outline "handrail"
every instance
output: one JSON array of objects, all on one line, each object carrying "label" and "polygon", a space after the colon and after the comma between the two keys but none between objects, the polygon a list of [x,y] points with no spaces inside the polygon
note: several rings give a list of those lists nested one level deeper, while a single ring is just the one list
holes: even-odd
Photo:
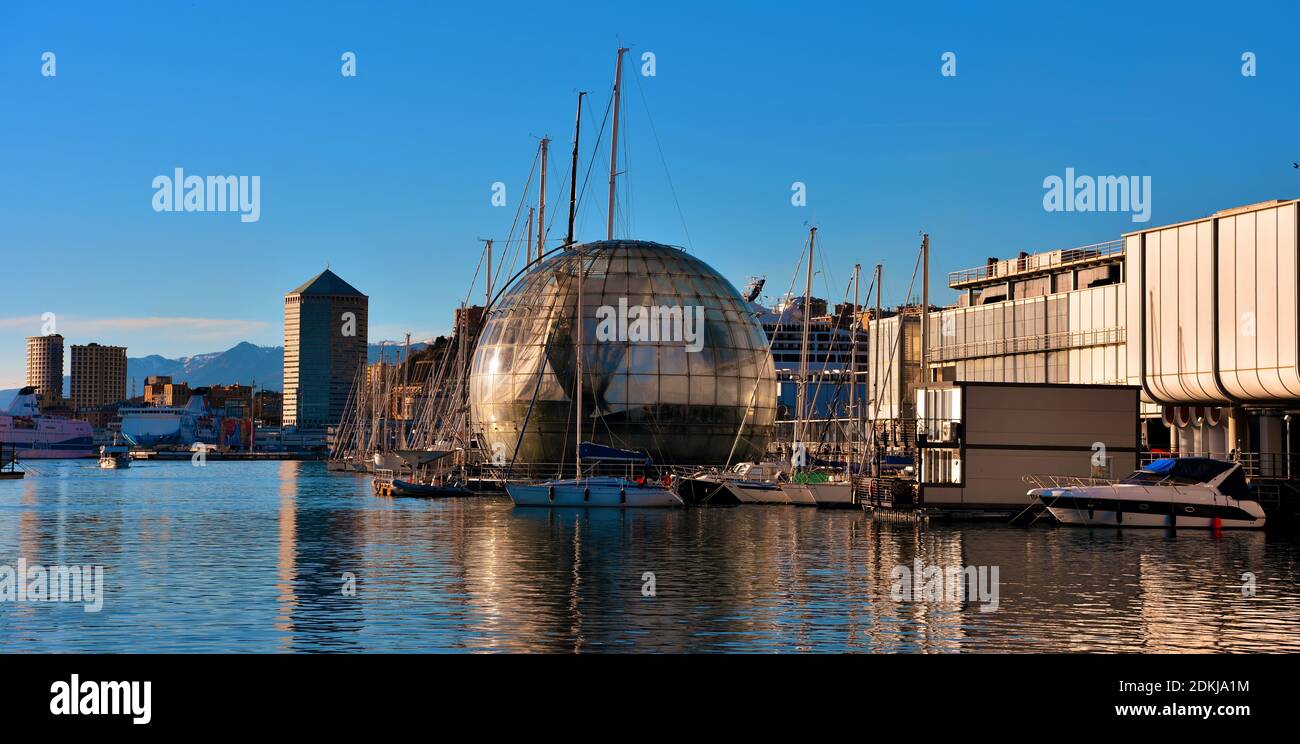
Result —
[{"label": "handrail", "polygon": [[1037,272],[1084,262],[1108,258],[1125,252],[1123,239],[1116,239],[1091,245],[1068,249],[1056,250],[1032,254],[1024,257],[1001,260],[978,267],[949,272],[948,281],[950,287],[980,281],[1003,277],[1011,277],[1027,273]]}]

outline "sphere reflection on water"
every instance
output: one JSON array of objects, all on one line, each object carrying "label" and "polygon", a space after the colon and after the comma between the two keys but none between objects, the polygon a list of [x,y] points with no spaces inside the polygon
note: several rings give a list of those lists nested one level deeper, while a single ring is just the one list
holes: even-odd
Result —
[{"label": "sphere reflection on water", "polygon": [[[573,458],[575,350],[574,322],[579,264],[586,268],[583,289],[584,440],[646,452],[657,462],[676,464],[720,464],[758,458],[771,437],[776,405],[775,373],[762,328],[735,287],[701,260],[675,247],[640,241],[602,241],[575,246],[537,264],[500,298],[487,319],[474,357],[470,387],[471,413],[489,448],[510,454],[519,442],[518,461],[551,464]],[[613,308],[673,308],[683,314],[682,334],[664,332],[658,339],[628,338],[626,325],[618,341],[596,332]],[[704,323],[694,336],[696,313]]]}]

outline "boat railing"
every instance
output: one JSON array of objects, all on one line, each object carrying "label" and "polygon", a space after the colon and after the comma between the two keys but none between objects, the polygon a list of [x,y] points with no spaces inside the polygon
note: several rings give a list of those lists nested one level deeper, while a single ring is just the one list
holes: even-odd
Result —
[{"label": "boat railing", "polygon": [[395,476],[393,469],[376,469],[374,472],[374,478],[376,482],[386,484],[392,484]]},{"label": "boat railing", "polygon": [[1111,485],[1115,483],[1116,479],[1087,476],[1082,476],[1047,474],[1027,474],[1022,477],[1022,481],[1037,488],[1044,489],[1073,487],[1077,488],[1102,485]]},{"label": "boat railing", "polygon": [[[635,480],[638,476],[647,479],[662,478],[669,475],[684,478],[710,468],[699,466],[653,464],[648,466],[638,463],[619,462],[583,461],[581,477],[623,477]],[[484,464],[479,472],[481,478],[506,482],[529,482],[541,480],[574,478],[577,473],[576,463],[517,463],[510,465],[498,465]]]}]

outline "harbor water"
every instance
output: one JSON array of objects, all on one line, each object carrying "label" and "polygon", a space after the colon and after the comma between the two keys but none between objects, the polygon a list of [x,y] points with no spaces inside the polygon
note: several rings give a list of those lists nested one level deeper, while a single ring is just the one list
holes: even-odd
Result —
[{"label": "harbor water", "polygon": [[[0,481],[0,566],[103,566],[102,607],[94,613],[73,602],[0,601],[0,652],[438,652],[681,652],[1300,651],[1300,545],[1292,538],[1245,532],[1035,528],[1028,530],[993,524],[879,523],[860,511],[758,506],[662,510],[515,509],[504,496],[432,500],[376,498],[366,478],[327,474],[321,462],[136,462],[128,470],[98,470],[93,461],[33,462],[36,473],[21,481]],[[903,577],[928,567],[984,569],[994,596],[937,596],[901,589]]]}]

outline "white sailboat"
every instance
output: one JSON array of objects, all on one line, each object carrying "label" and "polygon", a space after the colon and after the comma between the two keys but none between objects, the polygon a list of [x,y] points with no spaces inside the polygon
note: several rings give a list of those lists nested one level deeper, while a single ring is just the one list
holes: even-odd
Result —
[{"label": "white sailboat", "polygon": [[[516,506],[570,507],[672,507],[684,505],[684,501],[666,485],[647,477],[648,458],[641,454],[597,445],[583,441],[584,314],[583,289],[587,268],[582,246],[573,244],[571,231],[567,250],[574,252],[576,269],[576,302],[574,307],[575,355],[574,399],[576,406],[575,477],[530,483],[507,483],[506,490]],[[613,118],[607,239],[613,240],[615,187],[619,117],[619,100],[623,56],[627,49],[619,48],[613,96]],[[584,453],[594,462],[619,462],[625,467],[622,475],[584,475]]]}]

